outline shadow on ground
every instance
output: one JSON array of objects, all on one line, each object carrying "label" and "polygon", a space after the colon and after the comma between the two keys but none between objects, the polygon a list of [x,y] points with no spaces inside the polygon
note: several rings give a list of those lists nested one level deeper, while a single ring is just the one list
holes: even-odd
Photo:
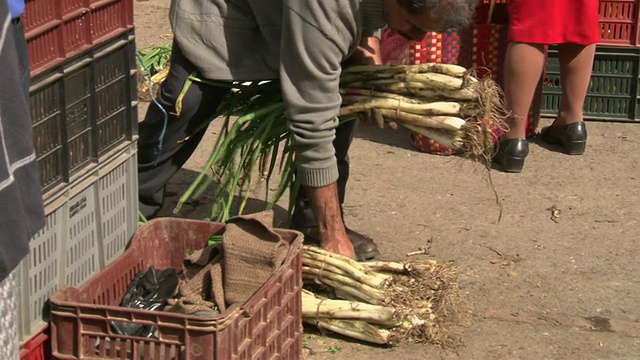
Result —
[{"label": "shadow on ground", "polygon": [[[180,199],[185,193],[188,188],[196,179],[199,173],[195,171],[183,168],[172,178],[167,186],[165,203],[159,215],[161,217],[175,217],[193,219],[208,219],[216,220],[213,210],[213,202],[212,200],[216,184],[210,185],[207,189],[203,191],[201,196],[196,199],[191,198],[183,203],[178,212],[175,211]],[[269,205],[266,200],[250,196],[247,200],[242,213],[247,214],[259,212],[268,209]],[[277,204],[273,207],[274,215],[274,221],[277,226],[284,225],[286,220],[287,212],[285,208]],[[231,209],[230,214],[237,214],[243,201],[244,196],[234,196]]]},{"label": "shadow on ground", "polygon": [[418,151],[411,145],[410,138],[410,132],[406,129],[401,127],[394,131],[387,128],[381,129],[371,125],[365,124],[360,124],[356,134],[356,138],[390,146],[407,150]]}]

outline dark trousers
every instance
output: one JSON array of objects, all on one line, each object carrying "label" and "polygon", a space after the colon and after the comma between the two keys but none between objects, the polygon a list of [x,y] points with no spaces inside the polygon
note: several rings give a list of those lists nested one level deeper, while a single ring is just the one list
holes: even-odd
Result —
[{"label": "dark trousers", "polygon": [[[139,181],[139,208],[144,217],[151,218],[157,215],[163,205],[165,187],[169,180],[184,164],[196,149],[207,129],[203,129],[196,134],[192,133],[209,120],[228,90],[226,89],[196,82],[191,85],[182,100],[182,110],[179,116],[174,115],[176,101],[189,75],[197,69],[186,59],[178,47],[174,43],[169,74],[160,87],[156,100],[166,110],[168,118],[166,129],[164,127],[164,112],[152,101],[144,119],[139,125],[138,173]],[[349,175],[349,164],[348,151],[356,130],[357,122],[353,121],[341,125],[337,128],[334,143],[338,165],[339,175],[338,185],[340,202],[344,202],[346,185]],[[315,220],[303,191],[299,191],[293,222],[314,227]],[[162,141],[162,148],[158,151],[161,135],[165,132]],[[189,140],[181,142],[186,136],[190,136]]]},{"label": "dark trousers", "polygon": [[[346,194],[346,186],[349,178],[350,166],[348,152],[356,131],[359,122],[355,120],[340,124],[336,130],[336,136],[333,143],[335,149],[338,168],[339,177],[337,181],[338,193],[341,209],[344,203]],[[297,227],[315,227],[317,225],[313,211],[302,188],[298,193],[295,206],[294,212],[291,219],[292,224]]]}]

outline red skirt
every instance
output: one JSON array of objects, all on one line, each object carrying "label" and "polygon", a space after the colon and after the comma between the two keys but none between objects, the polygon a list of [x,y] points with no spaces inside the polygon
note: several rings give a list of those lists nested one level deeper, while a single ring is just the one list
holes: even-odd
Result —
[{"label": "red skirt", "polygon": [[584,45],[594,44],[600,41],[599,0],[510,0],[508,5],[509,15],[509,41],[542,44],[550,44],[573,43]]}]

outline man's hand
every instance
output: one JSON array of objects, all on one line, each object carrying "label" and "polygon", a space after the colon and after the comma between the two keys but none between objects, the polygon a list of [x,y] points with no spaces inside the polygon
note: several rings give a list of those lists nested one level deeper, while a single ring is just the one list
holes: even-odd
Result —
[{"label": "man's hand", "polygon": [[331,184],[323,187],[305,187],[306,192],[312,206],[318,226],[320,238],[320,244],[323,249],[355,259],[355,252],[353,246],[346,233],[346,230],[342,220],[337,188],[337,182]]},{"label": "man's hand", "polygon": [[[348,64],[352,66],[363,65],[382,65],[380,46],[380,38],[373,36],[369,36],[367,37],[363,37],[360,44],[349,59]],[[380,128],[384,128],[385,121],[379,111],[374,109],[360,114],[359,117],[362,122],[375,125]]]},{"label": "man's hand", "polygon": [[363,37],[359,45],[349,59],[348,62],[349,65],[381,65],[382,63],[380,45],[380,39],[374,36],[369,36],[367,37]]}]

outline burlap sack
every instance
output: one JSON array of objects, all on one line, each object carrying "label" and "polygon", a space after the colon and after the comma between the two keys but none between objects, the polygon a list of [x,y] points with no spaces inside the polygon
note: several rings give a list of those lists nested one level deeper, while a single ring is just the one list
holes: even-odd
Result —
[{"label": "burlap sack", "polygon": [[223,282],[223,248],[221,244],[208,246],[189,255],[183,262],[183,268],[178,289],[178,299],[171,299],[165,309],[167,311],[176,312],[186,314],[204,313],[208,312],[215,313],[213,309],[216,306],[220,312],[224,311],[227,307],[225,301]]},{"label": "burlap sack", "polygon": [[169,312],[173,312],[182,314],[187,315],[207,315],[214,316],[218,314],[214,309],[215,305],[214,303],[199,299],[196,297],[183,297],[176,299],[169,299],[167,305],[164,310]]},{"label": "burlap sack", "polygon": [[289,244],[273,231],[273,211],[267,211],[249,215],[234,217],[228,221],[223,235],[224,257],[224,280],[225,298],[228,304],[244,303],[265,283],[282,264],[286,257],[289,249]]}]

